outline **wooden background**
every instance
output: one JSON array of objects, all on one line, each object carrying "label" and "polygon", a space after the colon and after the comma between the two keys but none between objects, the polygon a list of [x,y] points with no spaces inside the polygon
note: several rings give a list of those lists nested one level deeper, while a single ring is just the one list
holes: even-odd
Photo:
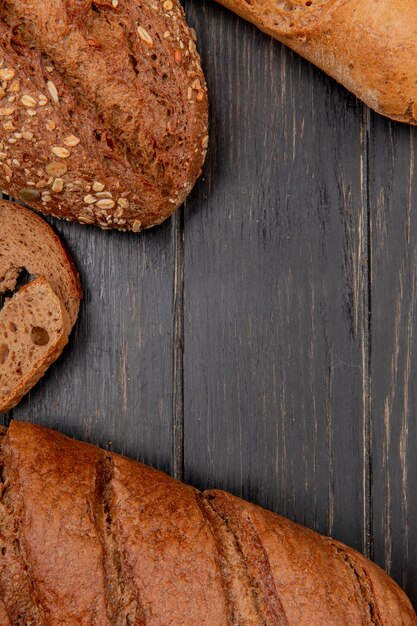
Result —
[{"label": "wooden background", "polygon": [[12,414],[5,416],[35,421],[150,463],[199,487],[221,487],[356,547],[382,565],[407,591],[417,604],[417,375],[416,265],[417,257],[417,181],[415,161],[417,139],[415,129],[376,116],[323,73],[210,0],[186,0],[188,19],[197,31],[211,97],[211,144],[203,175],[183,209],[164,225],[140,235],[111,233],[53,221],[77,261],[82,277],[85,296],[77,328],[63,357]]}]

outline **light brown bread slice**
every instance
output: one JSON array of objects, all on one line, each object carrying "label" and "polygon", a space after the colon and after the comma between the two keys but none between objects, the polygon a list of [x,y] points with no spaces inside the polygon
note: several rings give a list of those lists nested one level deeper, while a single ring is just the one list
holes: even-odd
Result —
[{"label": "light brown bread slice", "polygon": [[374,564],[349,548],[222,491],[200,492],[148,467],[38,426],[13,420],[3,439],[0,428],[0,556],[0,598],[11,623],[40,626],[62,624],[66,626],[97,625],[265,626],[417,626],[417,617],[405,595],[387,575]]},{"label": "light brown bread slice", "polygon": [[201,171],[207,147],[207,106],[206,87],[195,42],[195,32],[188,28],[179,0],[36,0],[7,0],[0,3],[0,57],[4,60],[0,72],[0,86],[6,95],[0,102],[0,137],[1,143],[0,188],[45,213],[102,227],[138,231],[163,221],[183,202]]},{"label": "light brown bread slice", "polygon": [[346,87],[377,112],[403,122],[417,125],[417,94],[416,71],[417,45],[417,3],[413,0],[217,0],[222,4],[237,13],[314,63]]},{"label": "light brown bread slice", "polygon": [[4,200],[0,200],[0,294],[8,290],[13,290],[20,273],[25,269],[33,276],[44,276],[64,305],[72,327],[77,318],[81,296],[81,290],[78,274],[68,254],[60,240],[48,224],[32,211],[21,206]]},{"label": "light brown bread slice", "polygon": [[17,404],[21,398],[41,377],[52,362],[59,356],[68,340],[68,336],[77,318],[81,296],[81,292],[78,274],[66,250],[49,225],[32,211],[14,203],[0,200],[0,294],[14,290],[21,273],[25,270],[35,279],[7,300],[0,312],[0,412],[5,412]]},{"label": "light brown bread slice", "polygon": [[67,343],[70,330],[70,324],[67,313],[59,298],[44,278],[40,277],[21,288],[12,298],[8,299],[0,312],[0,412],[6,412],[15,406],[43,375],[48,368],[58,357]]}]

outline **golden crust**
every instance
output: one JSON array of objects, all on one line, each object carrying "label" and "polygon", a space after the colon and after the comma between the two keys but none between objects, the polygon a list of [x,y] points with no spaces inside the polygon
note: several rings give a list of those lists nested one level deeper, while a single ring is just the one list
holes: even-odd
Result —
[{"label": "golden crust", "polygon": [[[209,491],[202,494],[158,471],[35,425],[12,421],[0,449],[0,463],[3,467],[3,483],[7,483],[6,512],[0,507],[0,549],[6,548],[7,559],[0,560],[0,599],[13,619],[17,597],[27,616],[39,614],[50,617],[50,623],[87,624],[145,623],[151,626],[172,623],[193,626],[207,624],[264,624],[268,626],[340,626],[351,624],[390,626],[416,626],[417,618],[406,596],[384,572],[349,548],[222,491]],[[19,554],[10,553],[10,546],[17,539]],[[10,520],[14,522],[15,535],[9,531]]]},{"label": "golden crust", "polygon": [[297,0],[287,0],[280,2],[273,0],[217,0],[222,4],[253,23],[265,32],[282,42],[319,67],[342,84],[378,113],[402,122],[417,124],[417,84],[415,79],[417,51],[417,11],[415,3],[405,0],[315,0],[308,2]]}]

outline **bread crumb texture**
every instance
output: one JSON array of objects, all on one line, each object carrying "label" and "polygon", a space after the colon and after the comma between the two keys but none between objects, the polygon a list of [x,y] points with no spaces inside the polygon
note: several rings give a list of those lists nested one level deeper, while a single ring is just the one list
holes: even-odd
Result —
[{"label": "bread crumb texture", "polygon": [[[77,318],[81,296],[81,291],[78,274],[66,250],[49,225],[32,211],[14,203],[0,200],[0,293],[6,296],[4,305],[0,312],[0,412],[8,411],[18,403],[22,397],[41,377],[52,362],[58,358],[67,342],[71,329]],[[33,280],[13,294],[17,287],[19,278],[26,271]]]},{"label": "bread crumb texture", "polygon": [[54,0],[34,2],[23,0],[5,0],[0,7],[0,188],[45,213],[71,221],[136,232],[162,222],[183,202],[200,174],[208,144],[206,86],[197,51],[195,32],[187,26],[183,10],[177,0],[80,0]]},{"label": "bread crumb texture", "polygon": [[65,307],[72,328],[77,318],[81,297],[81,289],[78,273],[68,253],[58,237],[47,223],[32,211],[19,205],[0,199],[0,294],[15,289],[18,277],[25,270],[34,277],[44,276]]},{"label": "bread crumb texture", "polygon": [[68,340],[69,324],[66,312],[56,294],[44,278],[38,278],[21,289],[11,298],[7,300],[0,313],[0,413],[12,409],[43,375],[52,362],[60,355]]}]

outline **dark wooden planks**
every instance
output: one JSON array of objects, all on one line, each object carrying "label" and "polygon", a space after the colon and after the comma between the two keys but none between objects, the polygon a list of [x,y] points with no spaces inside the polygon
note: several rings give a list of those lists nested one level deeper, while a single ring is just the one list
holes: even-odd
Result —
[{"label": "dark wooden planks", "polygon": [[415,582],[417,575],[417,377],[417,226],[416,129],[390,122],[372,114],[370,130],[370,192],[372,239],[372,382],[374,547],[374,558],[406,589],[416,604],[417,596]]},{"label": "dark wooden planks", "polygon": [[174,252],[171,222],[140,235],[101,231],[94,228],[54,221],[53,225],[67,243],[81,273],[84,295],[80,317],[69,345],[60,359],[13,412],[14,417],[41,423],[82,439],[96,443],[170,471],[172,467],[172,440],[171,435],[173,355],[172,351]]},{"label": "dark wooden planks", "polygon": [[366,549],[368,483],[367,446],[367,364],[368,279],[367,274],[367,205],[362,183],[365,171],[361,108],[354,98],[317,70],[235,16],[210,2],[186,3],[190,19],[197,30],[211,92],[211,140],[208,162],[197,200],[185,213],[184,269],[184,399],[185,479],[200,486],[219,486],[336,537],[360,549]]},{"label": "dark wooden planks", "polygon": [[376,558],[410,594],[415,602],[416,554],[416,322],[415,310],[417,246],[415,131],[372,114],[333,81],[210,0],[186,0],[189,22],[196,28],[210,89],[211,111],[211,145],[203,176],[183,211],[161,227],[137,236],[102,232],[54,221],[54,226],[65,237],[83,276],[85,299],[77,329],[63,357],[13,413],[146,461],[202,487],[220,486],[347,542]]}]

